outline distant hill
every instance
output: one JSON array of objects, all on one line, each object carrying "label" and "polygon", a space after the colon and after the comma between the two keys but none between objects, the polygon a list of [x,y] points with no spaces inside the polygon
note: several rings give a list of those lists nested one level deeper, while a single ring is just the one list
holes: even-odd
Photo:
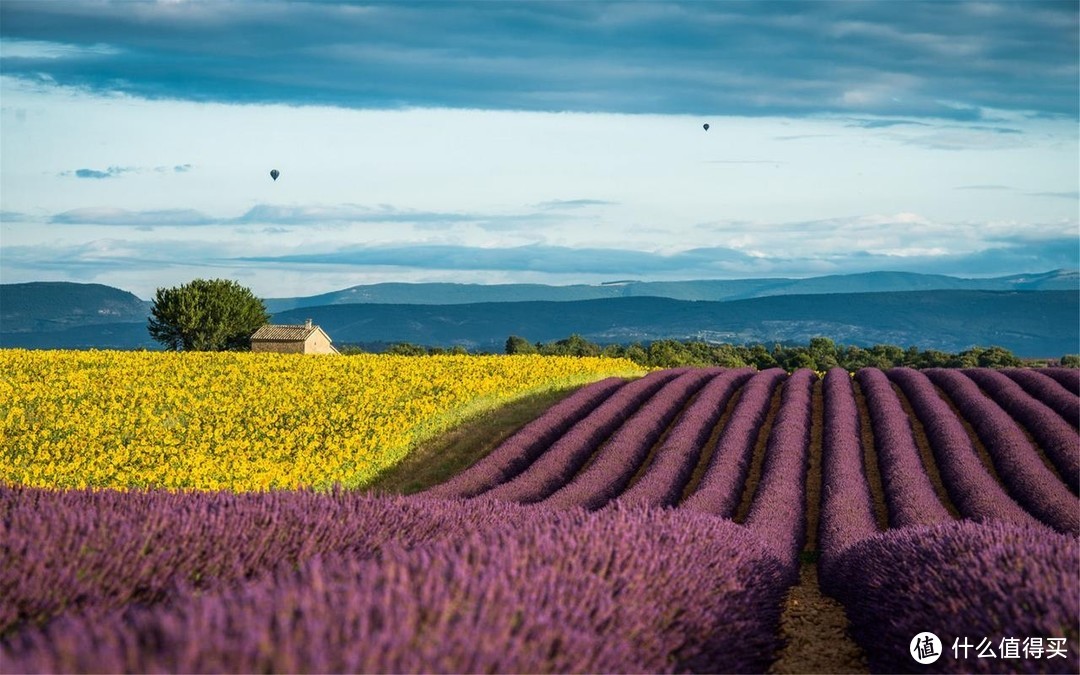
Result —
[{"label": "distant hill", "polygon": [[0,331],[5,333],[38,332],[53,332],[93,325],[145,321],[152,303],[137,297],[132,293],[105,285],[62,282],[32,282],[0,285]]},{"label": "distant hill", "polygon": [[777,278],[651,282],[625,280],[594,285],[492,284],[422,283],[386,283],[356,286],[338,291],[306,297],[265,299],[268,311],[279,312],[301,307],[361,303],[396,304],[465,304],[485,302],[572,301],[624,297],[662,297],[684,300],[724,301],[779,295],[936,290],[978,290],[999,291],[1080,290],[1080,274],[1075,270],[1056,270],[1050,272],[981,279],[901,272],[874,272],[858,274],[821,276],[803,279]]},{"label": "distant hill", "polygon": [[1080,293],[1063,291],[981,291],[947,290],[850,294],[786,295],[725,302],[693,301],[640,297],[561,302],[546,301],[457,305],[397,305],[359,304],[310,307],[275,314],[275,322],[298,323],[309,317],[324,328],[337,343],[380,343],[405,341],[432,346],[462,345],[472,349],[500,351],[508,335],[519,335],[531,341],[551,341],[575,333],[599,343],[625,343],[670,338],[736,343],[804,343],[814,336],[828,336],[838,343],[865,346],[881,343],[957,352],[973,346],[1002,346],[1023,357],[1057,357],[1080,350]]},{"label": "distant hill", "polygon": [[39,331],[12,332],[0,331],[0,348],[63,349],[117,349],[121,350],[138,349],[161,350],[161,345],[152,339],[148,333],[147,322],[143,320],[138,322],[106,323],[70,327],[50,332]]},{"label": "distant hill", "polygon": [[[881,343],[957,352],[970,347],[1000,345],[1023,357],[1055,357],[1080,351],[1080,286],[1076,272],[1056,272],[978,280],[889,272],[804,279],[758,279],[733,281],[644,282],[622,281],[599,285],[557,286],[534,285],[384,284],[357,287],[321,296],[325,305],[301,305],[311,298],[280,301],[300,306],[285,309],[269,304],[277,323],[300,323],[311,317],[337,342],[370,345],[409,342],[431,346],[462,345],[474,350],[501,351],[508,335],[515,334],[532,341],[552,341],[576,333],[598,343],[625,343],[670,338],[736,343],[804,343],[814,336],[827,336],[842,344],[866,346]],[[125,291],[98,284],[42,283],[0,285],[0,347],[63,348],[158,348],[145,326],[150,304]],[[991,285],[993,289],[922,288],[942,285],[965,286],[973,284]],[[510,301],[465,302],[470,298],[511,297]],[[832,292],[833,288],[857,288],[862,292]],[[691,296],[683,299],[658,296],[664,293]],[[414,302],[425,294],[439,301]],[[614,297],[581,298],[600,292]],[[724,295],[725,301],[706,299]]]}]

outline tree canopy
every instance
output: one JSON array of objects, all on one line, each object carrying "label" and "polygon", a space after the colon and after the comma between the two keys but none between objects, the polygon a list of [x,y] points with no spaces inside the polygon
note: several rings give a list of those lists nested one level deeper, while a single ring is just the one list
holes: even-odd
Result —
[{"label": "tree canopy", "polygon": [[251,290],[231,280],[219,279],[210,280],[196,279],[187,284],[171,288],[157,288],[147,325],[151,337],[172,351],[245,351],[250,349],[250,336],[260,327],[268,322],[270,317],[262,300],[256,297]]},{"label": "tree canopy", "polygon": [[598,355],[627,358],[643,366],[664,368],[688,366],[754,367],[758,369],[780,367],[790,371],[805,367],[823,371],[838,365],[853,371],[863,367],[887,368],[896,366],[923,367],[1007,367],[1022,365],[1021,360],[1003,347],[974,347],[955,354],[934,350],[920,350],[913,346],[906,349],[895,345],[882,344],[866,347],[838,345],[828,337],[813,337],[807,345],[787,345],[775,344],[770,348],[762,344],[738,345],[667,339],[653,341],[646,345],[637,343],[628,345],[614,344],[603,346],[588,341],[577,335],[553,342],[531,344],[524,338],[511,335],[506,344],[506,353],[538,353],[548,355]]}]

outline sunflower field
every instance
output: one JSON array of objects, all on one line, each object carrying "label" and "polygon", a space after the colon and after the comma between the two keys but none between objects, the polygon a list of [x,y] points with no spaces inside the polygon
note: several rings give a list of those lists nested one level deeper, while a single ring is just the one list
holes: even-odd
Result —
[{"label": "sunflower field", "polygon": [[576,385],[610,376],[637,376],[642,372],[634,363],[620,359],[526,356],[437,356],[415,357],[386,355],[328,356],[238,353],[0,350],[0,483],[51,488],[151,488],[250,491],[299,488],[360,487],[404,457],[416,444],[445,430],[471,414],[528,394]]}]

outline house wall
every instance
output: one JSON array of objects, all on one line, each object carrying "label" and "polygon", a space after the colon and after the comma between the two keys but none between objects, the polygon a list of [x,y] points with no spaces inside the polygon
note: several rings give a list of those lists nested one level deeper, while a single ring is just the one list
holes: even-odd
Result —
[{"label": "house wall", "polygon": [[328,354],[337,352],[331,346],[330,340],[325,334],[318,330],[311,334],[303,345],[303,353]]},{"label": "house wall", "polygon": [[298,353],[305,353],[305,343],[297,341],[285,341],[253,340],[251,343],[251,352]]}]

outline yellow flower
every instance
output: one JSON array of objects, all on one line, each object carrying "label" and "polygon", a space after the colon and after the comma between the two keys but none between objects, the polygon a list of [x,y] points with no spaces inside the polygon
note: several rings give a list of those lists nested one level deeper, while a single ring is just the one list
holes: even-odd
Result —
[{"label": "yellow flower", "polygon": [[639,375],[642,371],[631,362],[619,359],[528,356],[449,356],[417,357],[378,355],[332,357],[274,354],[0,350],[0,482],[59,488],[83,487],[259,490],[362,485],[406,455],[420,441],[446,430],[472,413],[533,392],[578,384],[613,375]]}]

